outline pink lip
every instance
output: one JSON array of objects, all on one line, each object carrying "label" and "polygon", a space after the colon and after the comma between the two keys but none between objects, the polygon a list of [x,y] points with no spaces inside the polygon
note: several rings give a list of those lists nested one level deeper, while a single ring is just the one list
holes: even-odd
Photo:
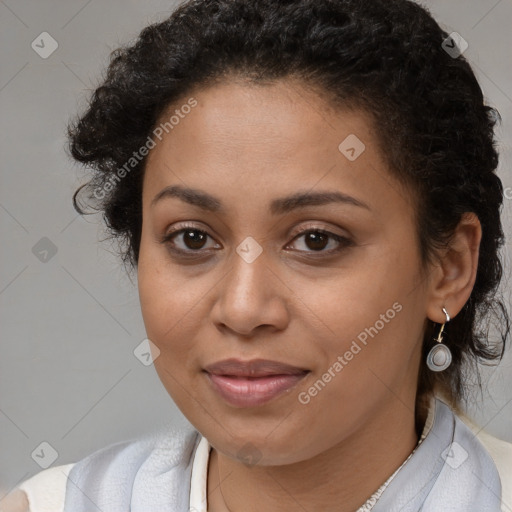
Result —
[{"label": "pink lip", "polygon": [[297,384],[308,372],[307,370],[274,361],[257,359],[245,362],[234,359],[228,359],[205,367],[209,381],[215,391],[231,405],[239,407],[250,407],[264,404]]}]

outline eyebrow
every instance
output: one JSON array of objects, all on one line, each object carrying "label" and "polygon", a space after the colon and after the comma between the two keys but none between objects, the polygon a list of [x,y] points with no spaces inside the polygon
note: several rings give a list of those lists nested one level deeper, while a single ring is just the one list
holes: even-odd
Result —
[{"label": "eyebrow", "polygon": [[[315,192],[305,191],[300,191],[288,196],[272,200],[270,204],[270,212],[274,215],[281,215],[292,211],[298,209],[310,206],[320,206],[333,203],[338,203],[347,204],[371,210],[369,206],[360,200],[346,194],[336,191],[319,191]],[[151,203],[151,208],[158,202],[166,198],[177,198],[187,203],[208,211],[222,213],[225,211],[221,201],[217,198],[203,191],[178,185],[174,185],[166,187],[156,194]]]}]

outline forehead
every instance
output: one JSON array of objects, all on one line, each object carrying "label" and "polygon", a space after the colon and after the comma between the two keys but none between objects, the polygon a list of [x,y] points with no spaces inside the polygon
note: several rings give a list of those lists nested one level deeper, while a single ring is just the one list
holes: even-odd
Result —
[{"label": "forehead", "polygon": [[148,156],[144,181],[144,203],[150,202],[166,187],[179,186],[183,188],[213,190],[216,197],[224,197],[226,202],[253,202],[257,198],[289,195],[300,190],[333,188],[346,195],[358,196],[392,180],[381,154],[372,120],[365,112],[351,109],[336,109],[323,98],[293,81],[283,81],[262,85],[233,81],[194,91],[175,102],[162,114],[157,125],[162,133]]},{"label": "forehead", "polygon": [[[195,135],[197,145],[217,143],[227,146],[241,146],[251,144],[256,148],[262,144],[269,149],[279,149],[276,153],[289,157],[289,151],[300,151],[300,144],[306,140],[311,149],[322,140],[328,143],[339,138],[341,128],[358,134],[370,143],[374,136],[371,116],[361,109],[356,110],[347,106],[337,107],[322,94],[300,82],[292,79],[285,79],[270,83],[257,84],[239,79],[217,83],[209,87],[193,90],[189,94],[174,102],[161,115],[158,123],[164,130],[163,136],[167,143],[178,145],[184,138]],[[192,101],[196,104],[192,109],[187,107]],[[168,120],[172,120],[173,126],[169,126]],[[164,136],[172,133],[173,137]]]}]

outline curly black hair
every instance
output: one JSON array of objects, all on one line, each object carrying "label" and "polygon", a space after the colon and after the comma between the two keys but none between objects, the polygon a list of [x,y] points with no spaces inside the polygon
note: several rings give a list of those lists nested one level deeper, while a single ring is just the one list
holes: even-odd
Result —
[{"label": "curly black hair", "polygon": [[[87,214],[79,199],[84,192],[86,204],[102,212],[110,236],[118,239],[123,260],[132,269],[137,266],[142,224],[142,182],[146,157],[134,159],[135,151],[146,144],[163,112],[195,89],[235,77],[257,83],[297,77],[307,86],[324,93],[332,105],[361,108],[373,118],[381,147],[393,173],[412,190],[417,214],[418,238],[423,263],[434,262],[438,249],[447,246],[464,212],[473,212],[481,222],[483,232],[476,281],[469,300],[445,330],[454,361],[445,372],[432,373],[422,364],[418,385],[418,398],[439,390],[457,404],[466,397],[464,367],[502,359],[510,329],[508,312],[496,293],[503,273],[499,250],[505,241],[500,216],[503,200],[503,186],[496,173],[498,162],[493,130],[500,117],[498,111],[484,104],[483,93],[465,56],[446,51],[455,44],[425,8],[409,0],[194,0],[181,4],[167,20],[147,26],[132,45],[113,50],[106,75],[91,96],[87,111],[68,125],[69,148],[73,158],[93,169],[90,180],[76,191],[72,201],[80,213]],[[423,347],[423,358],[432,346],[436,324],[427,319]],[[491,344],[489,337],[492,316],[498,320],[498,338]]]}]

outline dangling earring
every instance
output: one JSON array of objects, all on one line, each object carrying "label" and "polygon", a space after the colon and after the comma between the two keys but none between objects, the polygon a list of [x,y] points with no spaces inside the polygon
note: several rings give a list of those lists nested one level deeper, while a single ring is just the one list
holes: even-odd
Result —
[{"label": "dangling earring", "polygon": [[446,322],[441,327],[440,331],[436,340],[437,344],[431,349],[427,356],[426,362],[428,367],[431,371],[438,372],[446,370],[450,365],[452,361],[452,355],[450,349],[443,342],[443,333],[446,323],[450,321],[450,316],[444,307],[442,309],[446,316]]}]

